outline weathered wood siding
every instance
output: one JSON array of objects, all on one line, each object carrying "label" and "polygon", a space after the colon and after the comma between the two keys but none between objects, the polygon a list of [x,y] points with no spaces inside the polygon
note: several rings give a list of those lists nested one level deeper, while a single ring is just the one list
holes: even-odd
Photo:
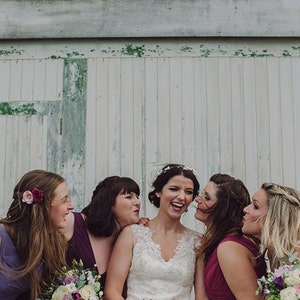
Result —
[{"label": "weathered wood siding", "polygon": [[[60,158],[54,155],[60,144],[60,131],[59,127],[61,115],[62,86],[63,80],[62,72],[63,68],[63,60],[55,60],[15,59],[1,58],[0,63],[0,133],[1,138],[0,149],[0,168],[1,172],[0,189],[1,200],[0,204],[1,216],[11,201],[12,192],[18,178],[25,172],[31,169],[40,168],[44,169],[48,168],[59,171]],[[52,161],[46,161],[50,155]]]},{"label": "weathered wood siding", "polygon": [[[300,188],[300,139],[299,135],[300,91],[300,45],[299,40],[279,41],[244,40],[242,44],[232,41],[191,39],[165,42],[156,41],[106,42],[87,41],[80,43],[49,42],[48,47],[39,42],[2,43],[1,48],[4,55],[0,56],[0,167],[2,179],[0,185],[1,204],[0,209],[2,215],[10,202],[10,197],[14,184],[22,173],[33,168],[46,168],[63,174],[66,178],[78,210],[88,202],[96,183],[104,177],[115,174],[132,177],[141,185],[143,205],[142,215],[151,217],[156,212],[147,199],[151,183],[157,172],[167,162],[179,162],[195,168],[202,188],[214,172],[225,172],[244,180],[252,194],[265,181],[272,181]],[[201,231],[203,226],[194,220],[194,209],[192,206],[184,218],[186,225]]]}]

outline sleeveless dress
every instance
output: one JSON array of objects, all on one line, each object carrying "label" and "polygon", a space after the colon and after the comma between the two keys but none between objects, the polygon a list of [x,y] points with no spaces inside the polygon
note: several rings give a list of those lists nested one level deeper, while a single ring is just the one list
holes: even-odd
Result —
[{"label": "sleeveless dress", "polygon": [[[218,261],[217,255],[217,251],[218,247],[217,246],[210,256],[204,269],[204,276],[205,288],[206,294],[210,300],[234,300],[236,299],[227,284],[220,267]],[[227,241],[233,241],[246,247],[256,258],[257,264],[255,270],[258,278],[266,274],[266,264],[264,258],[260,253],[257,245],[249,239],[242,236],[235,236],[231,235],[224,238],[220,243],[220,244]]]},{"label": "sleeveless dress", "polygon": [[[29,298],[30,293],[30,289],[29,278],[26,276],[16,279],[7,278],[3,273],[0,273],[0,299],[11,300],[20,299],[24,300]],[[22,266],[21,262],[18,257],[14,244],[6,230],[4,226],[0,223],[0,261],[1,267],[7,266],[14,269],[18,269]]]},{"label": "sleeveless dress", "polygon": [[[78,261],[81,259],[83,263],[83,267],[92,269],[96,266],[96,262],[92,247],[88,234],[84,220],[81,213],[73,212],[74,216],[74,232],[71,238],[68,243],[68,247],[66,257],[67,262],[69,266],[72,266],[72,262],[74,259]],[[102,273],[100,278],[101,288],[102,289],[104,288],[106,273]],[[98,271],[96,267],[97,273]]]},{"label": "sleeveless dress", "polygon": [[165,261],[161,256],[160,246],[152,241],[152,234],[149,228],[141,225],[133,224],[131,227],[134,237],[134,243],[132,263],[130,269],[127,281],[127,300],[190,300],[194,279],[194,275],[196,258],[196,254],[194,250],[199,241],[199,234],[192,230],[186,229],[181,238],[177,243],[174,256],[169,261]]}]

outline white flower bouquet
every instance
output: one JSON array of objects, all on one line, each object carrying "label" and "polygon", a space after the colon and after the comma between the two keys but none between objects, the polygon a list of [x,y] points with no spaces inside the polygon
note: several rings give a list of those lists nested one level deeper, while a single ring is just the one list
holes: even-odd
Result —
[{"label": "white flower bouquet", "polygon": [[83,264],[81,260],[78,262],[74,260],[72,264],[72,269],[68,271],[66,267],[66,272],[64,276],[57,276],[55,280],[48,289],[45,295],[42,299],[47,300],[97,300],[102,299],[103,293],[101,290],[100,279],[100,275],[97,275],[96,270],[87,269],[83,269]]},{"label": "white flower bouquet", "polygon": [[296,253],[291,258],[287,259],[280,259],[283,265],[278,268],[273,271],[275,272],[268,271],[267,276],[264,276],[258,279],[258,283],[259,287],[257,293],[261,292],[265,295],[267,300],[296,300],[300,299],[300,263]]}]

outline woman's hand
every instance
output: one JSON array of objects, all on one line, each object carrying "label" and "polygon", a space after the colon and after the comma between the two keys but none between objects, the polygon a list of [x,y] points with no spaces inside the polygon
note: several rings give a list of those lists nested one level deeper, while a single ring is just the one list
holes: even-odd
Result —
[{"label": "woman's hand", "polygon": [[143,218],[140,218],[139,222],[136,224],[140,224],[146,227],[147,227],[150,220],[150,219],[146,217],[141,217]]}]

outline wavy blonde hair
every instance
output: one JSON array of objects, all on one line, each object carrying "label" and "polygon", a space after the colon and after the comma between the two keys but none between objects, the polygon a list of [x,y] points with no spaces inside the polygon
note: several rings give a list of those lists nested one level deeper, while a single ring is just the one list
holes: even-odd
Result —
[{"label": "wavy blonde hair", "polygon": [[[37,299],[38,297],[50,283],[56,273],[62,273],[62,267],[66,265],[65,259],[66,243],[63,236],[53,224],[50,216],[51,210],[51,202],[55,196],[54,192],[58,185],[64,182],[64,178],[57,174],[41,170],[34,170],[25,174],[18,182],[14,190],[13,197],[13,201],[8,210],[6,217],[0,220],[0,224],[3,224],[14,243],[18,255],[23,265],[21,269],[13,270],[5,265],[0,265],[0,271],[12,278],[17,279],[26,275],[29,277],[31,289],[31,299]],[[29,205],[22,201],[23,193],[28,190],[32,190],[35,186],[43,192],[44,196],[42,201],[38,203]]]},{"label": "wavy blonde hair", "polygon": [[268,249],[272,254],[272,258],[271,263],[273,267],[278,267],[279,263],[278,258],[285,257],[289,257],[294,253],[296,248],[299,247],[300,233],[300,193],[296,190],[292,188],[272,183],[263,183],[261,187],[268,195],[268,210],[262,227],[261,240],[261,245],[262,249]]}]

